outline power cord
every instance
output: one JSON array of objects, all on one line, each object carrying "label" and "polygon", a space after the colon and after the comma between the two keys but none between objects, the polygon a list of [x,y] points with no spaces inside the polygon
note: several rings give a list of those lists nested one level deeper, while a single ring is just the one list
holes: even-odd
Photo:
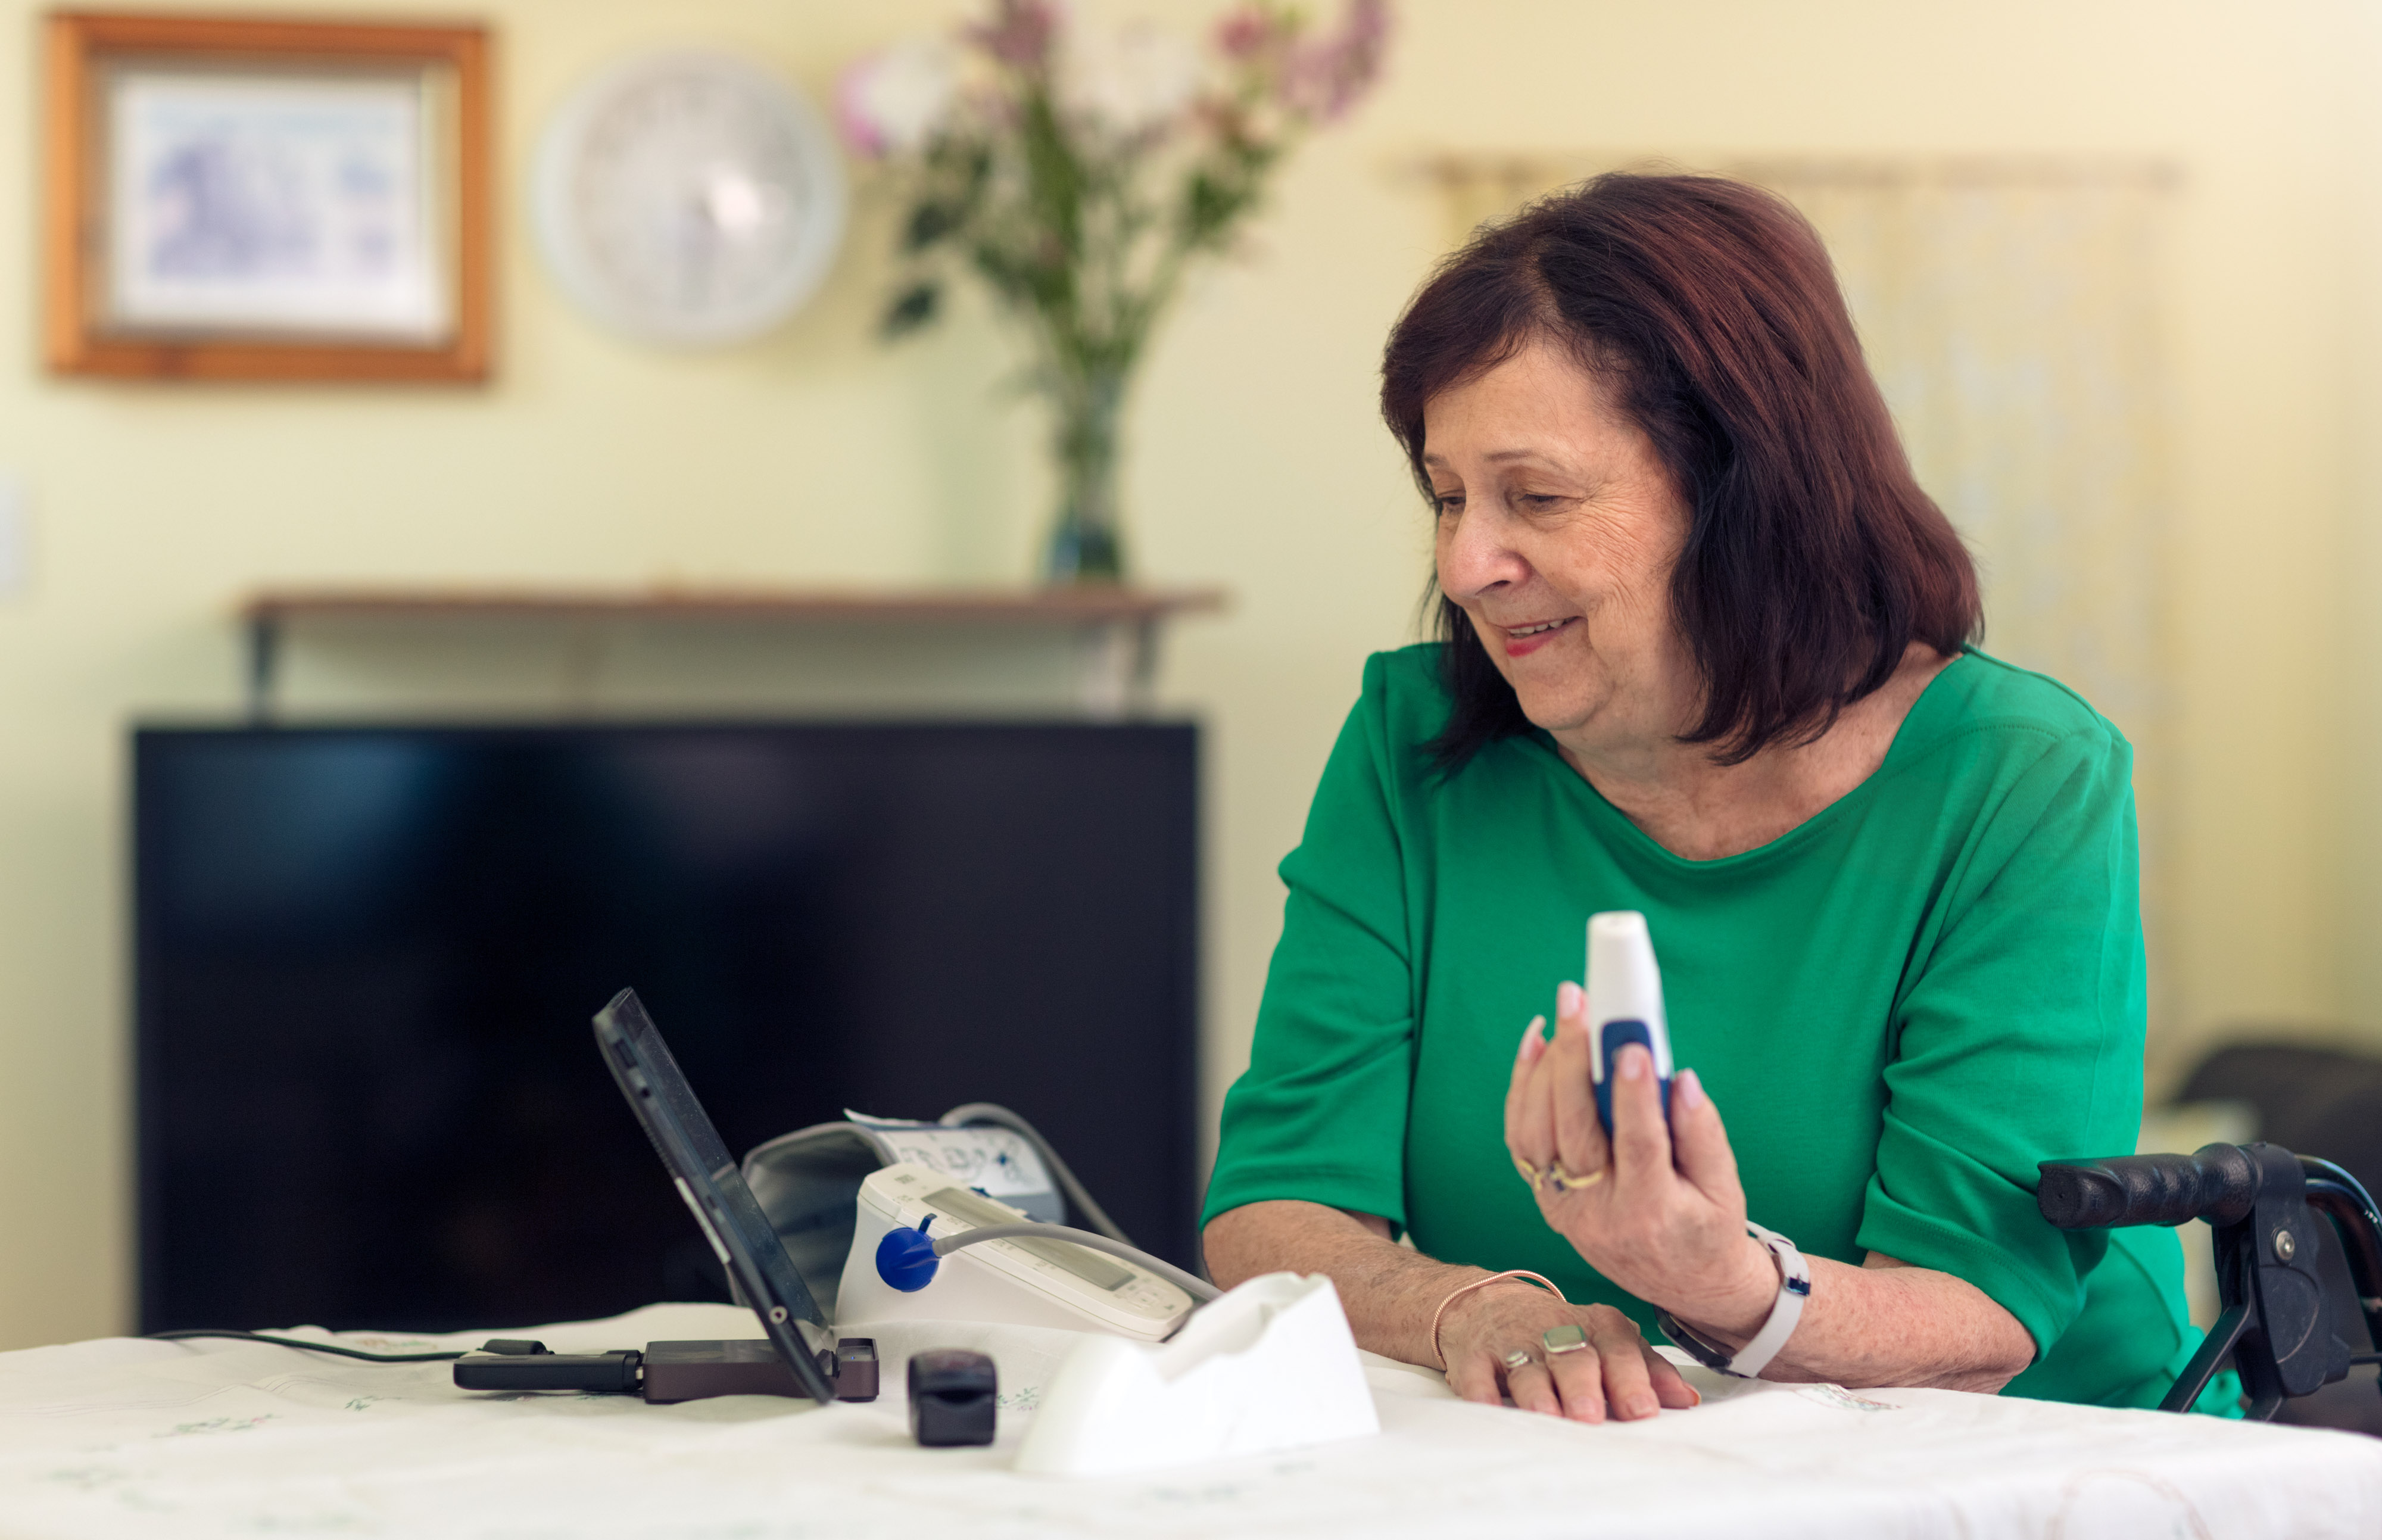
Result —
[{"label": "power cord", "polygon": [[465,1356],[461,1350],[446,1350],[404,1354],[376,1353],[323,1342],[243,1331],[194,1329],[145,1334],[148,1340],[230,1339],[256,1342],[334,1355],[372,1362],[391,1363],[453,1361]]}]

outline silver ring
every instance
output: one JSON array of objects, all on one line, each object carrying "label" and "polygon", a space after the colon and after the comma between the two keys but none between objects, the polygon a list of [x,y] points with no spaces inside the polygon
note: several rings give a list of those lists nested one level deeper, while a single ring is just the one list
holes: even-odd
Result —
[{"label": "silver ring", "polygon": [[1531,1366],[1536,1361],[1528,1348],[1517,1348],[1504,1354],[1501,1361],[1509,1372]]}]

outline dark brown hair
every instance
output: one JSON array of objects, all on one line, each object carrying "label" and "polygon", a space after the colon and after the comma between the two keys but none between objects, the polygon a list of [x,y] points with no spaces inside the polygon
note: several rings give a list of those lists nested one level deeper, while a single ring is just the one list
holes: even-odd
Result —
[{"label": "dark brown hair", "polygon": [[[1492,368],[1538,338],[1553,339],[1612,388],[1616,404],[1650,437],[1691,518],[1670,588],[1674,615],[1705,684],[1703,713],[1682,740],[1711,745],[1722,763],[1741,762],[1772,744],[1807,742],[1828,730],[1842,708],[1888,682],[1913,639],[1952,654],[1978,634],[1982,622],[1974,566],[1953,526],[1918,485],[1860,347],[1821,240],[1801,215],[1771,192],[1718,177],[1612,173],[1544,199],[1476,235],[1440,266],[1393,329],[1383,356],[1382,411],[1427,499],[1423,410],[1432,398]],[[1441,595],[1438,618],[1454,710],[1431,751],[1450,770],[1489,743],[1531,726],[1460,608]]]}]

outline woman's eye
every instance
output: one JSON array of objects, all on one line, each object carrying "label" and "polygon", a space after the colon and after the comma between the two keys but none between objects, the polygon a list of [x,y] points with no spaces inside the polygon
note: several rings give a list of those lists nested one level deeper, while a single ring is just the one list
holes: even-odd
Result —
[{"label": "woman's eye", "polygon": [[1448,514],[1461,511],[1464,506],[1464,496],[1460,493],[1441,493],[1434,495],[1432,501],[1436,512],[1443,516]]},{"label": "woman's eye", "polygon": [[1524,493],[1517,495],[1515,500],[1524,507],[1538,510],[1551,509],[1565,500],[1557,495]]}]

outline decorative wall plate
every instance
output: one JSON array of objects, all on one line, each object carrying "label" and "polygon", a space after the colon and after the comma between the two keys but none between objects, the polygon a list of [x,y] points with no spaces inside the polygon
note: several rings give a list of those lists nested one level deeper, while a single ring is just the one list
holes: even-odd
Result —
[{"label": "decorative wall plate", "polygon": [[722,51],[681,49],[645,54],[619,65],[580,86],[555,114],[542,140],[534,176],[534,223],[544,255],[558,283],[581,308],[611,329],[640,339],[685,346],[721,345],[750,339],[780,323],[808,298],[829,270],[846,227],[847,197],[840,153],[822,117],[789,82],[747,58]]}]

